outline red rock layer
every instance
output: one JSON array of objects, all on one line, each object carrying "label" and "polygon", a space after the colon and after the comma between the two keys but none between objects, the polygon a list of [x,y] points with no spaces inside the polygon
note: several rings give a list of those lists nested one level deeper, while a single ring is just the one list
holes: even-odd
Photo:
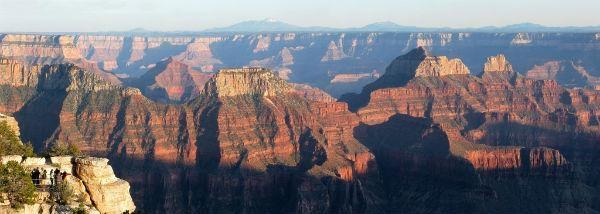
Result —
[{"label": "red rock layer", "polygon": [[600,94],[594,91],[580,89],[572,90],[563,88],[554,80],[532,80],[518,76],[512,71],[485,71],[481,79],[473,76],[455,75],[434,78],[426,77],[416,77],[403,87],[377,89],[370,94],[369,104],[358,111],[361,120],[368,124],[381,123],[396,114],[405,114],[417,117],[428,117],[440,124],[450,137],[454,152],[461,153],[460,142],[469,142],[493,145],[516,145],[533,146],[537,145],[554,146],[566,145],[571,139],[568,134],[554,134],[556,133],[579,133],[584,135],[585,142],[597,141],[600,128],[597,123],[600,104],[598,100]]},{"label": "red rock layer", "polygon": [[[337,103],[313,91],[311,95],[300,93],[270,72],[239,70],[217,74],[201,95],[187,105],[167,105],[154,102],[143,96],[138,90],[112,85],[99,76],[82,70],[72,65],[43,66],[35,86],[38,90],[35,97],[14,112],[22,123],[27,140],[33,141],[38,149],[48,142],[57,140],[77,145],[84,153],[110,157],[118,174],[128,180],[132,185],[136,205],[142,209],[169,212],[182,212],[186,210],[211,210],[215,212],[234,209],[241,212],[255,212],[268,210],[293,211],[331,209],[351,212],[362,212],[380,201],[365,184],[376,182],[365,179],[377,170],[373,155],[353,137],[353,127],[358,124],[358,116],[347,111],[345,103]],[[18,96],[13,89],[1,96]],[[11,102],[3,102],[0,106],[7,109]]]},{"label": "red rock layer", "polygon": [[499,149],[485,149],[468,151],[465,157],[471,164],[472,162],[474,168],[485,173],[512,175],[539,175],[555,177],[566,175],[565,173],[569,173],[570,165],[564,156],[557,150],[546,148],[536,148],[532,149],[522,148],[501,148]]},{"label": "red rock layer", "polygon": [[167,59],[167,60],[160,62],[152,69],[138,79],[132,81],[132,85],[142,89],[142,93],[150,98],[164,102],[186,102],[196,97],[204,89],[204,85],[212,75],[212,74],[199,71],[193,69],[189,66],[178,61],[172,58]]}]

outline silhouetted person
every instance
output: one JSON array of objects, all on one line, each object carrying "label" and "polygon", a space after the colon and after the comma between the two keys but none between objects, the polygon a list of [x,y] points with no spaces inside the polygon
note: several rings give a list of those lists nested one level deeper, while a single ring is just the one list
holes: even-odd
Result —
[{"label": "silhouetted person", "polygon": [[32,174],[32,178],[34,185],[37,185],[35,186],[39,185],[40,172],[37,168],[33,170]]},{"label": "silhouetted person", "polygon": [[54,174],[55,174],[55,180],[56,184],[60,184],[62,181],[62,177],[60,171],[57,169]]},{"label": "silhouetted person", "polygon": [[64,179],[65,181],[67,174],[66,170],[65,172],[62,172],[61,176],[63,181]]},{"label": "silhouetted person", "polygon": [[55,171],[53,168],[50,172],[51,185],[54,186],[55,184]]}]

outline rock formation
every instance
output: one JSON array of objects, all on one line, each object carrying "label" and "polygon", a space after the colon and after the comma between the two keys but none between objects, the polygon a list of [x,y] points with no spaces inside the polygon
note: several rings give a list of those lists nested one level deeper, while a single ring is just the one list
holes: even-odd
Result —
[{"label": "rock formation", "polygon": [[[359,74],[374,71],[384,71],[389,62],[399,55],[404,54],[417,47],[423,47],[435,53],[450,56],[459,56],[468,67],[477,74],[482,70],[485,62],[481,57],[502,53],[512,60],[514,69],[523,72],[549,61],[558,61],[573,62],[594,77],[600,76],[600,66],[596,57],[600,49],[599,42],[595,33],[449,33],[370,33],[350,32],[328,33],[281,33],[219,34],[191,36],[180,35],[149,36],[85,35],[30,35],[4,34],[0,35],[0,57],[10,59],[19,59],[29,65],[38,64],[48,64],[70,62],[85,68],[84,63],[95,64],[98,70],[114,72],[122,77],[138,77],[149,71],[153,65],[162,60],[171,57],[197,70],[212,72],[228,67],[257,66],[292,72],[288,77],[291,82],[309,84],[324,90],[336,97],[349,92],[357,92],[375,79],[346,83],[332,82],[336,74]],[[568,79],[578,78],[578,73],[567,72]],[[587,86],[592,83],[581,82]],[[578,81],[576,87],[581,87]]]},{"label": "rock formation", "polygon": [[571,173],[570,165],[564,156],[557,150],[546,148],[535,148],[531,149],[525,148],[501,148],[497,149],[484,149],[467,151],[465,158],[472,164],[475,169],[489,174],[520,175],[542,175],[550,177],[554,177],[565,176]]},{"label": "rock formation", "polygon": [[[362,99],[369,103],[356,111],[362,122],[371,128],[396,123],[398,115],[429,119],[440,127],[447,136],[449,153],[468,161],[466,165],[453,159],[436,171],[450,170],[455,171],[463,166],[472,167],[481,178],[481,183],[468,177],[474,173],[467,171],[465,175],[453,177],[471,185],[450,194],[474,191],[466,195],[484,194],[472,200],[480,201],[469,213],[503,204],[502,212],[514,211],[522,209],[553,212],[563,209],[567,212],[580,212],[593,207],[593,199],[582,195],[592,194],[582,186],[588,185],[598,187],[592,182],[577,179],[578,176],[589,177],[595,176],[594,166],[589,164],[591,160],[587,150],[599,151],[595,143],[600,139],[598,122],[599,94],[595,91],[583,89],[564,89],[556,81],[528,79],[516,74],[503,55],[487,58],[481,78],[468,75],[451,75],[422,78],[417,76],[407,82],[406,77],[414,75],[419,67],[417,63],[405,63],[401,66],[394,66],[395,60],[390,67],[394,75],[385,74],[378,80],[364,89],[373,90],[368,97]],[[548,203],[526,206],[513,206],[517,202],[509,196],[518,190],[517,180],[501,182],[493,178],[517,176],[537,191],[565,191],[582,197],[586,205],[579,207],[578,202],[549,192],[542,196],[528,196],[528,199],[538,198]],[[414,131],[389,131],[363,139],[367,142],[376,140],[375,136],[385,139],[406,139]],[[399,170],[400,166],[378,161],[380,169]],[[577,176],[573,168],[582,167],[588,169]],[[426,140],[428,135],[422,134],[409,141]],[[381,135],[394,133],[405,135],[385,138]],[[572,189],[564,185],[554,185],[554,183],[567,183],[578,187]],[[556,206],[557,200],[565,201],[566,207]],[[415,51],[397,59],[405,59],[414,56]],[[384,87],[400,83],[405,86]],[[385,157],[375,152],[377,159]],[[447,178],[442,175],[436,175],[437,179]],[[408,155],[392,155],[401,158]],[[449,200],[443,197],[434,200]],[[578,147],[582,141],[586,146]],[[453,213],[458,210],[446,210]],[[429,153],[437,151],[432,148]],[[491,196],[492,200],[484,199]]]},{"label": "rock formation", "polygon": [[540,80],[555,80],[564,86],[569,87],[579,87],[592,86],[600,84],[600,78],[596,76],[590,74],[583,66],[579,65],[572,61],[549,61],[541,65],[535,65],[531,70],[527,71],[526,75],[528,78]]},{"label": "rock formation", "polygon": [[513,70],[512,66],[506,59],[504,55],[501,54],[494,57],[489,57],[488,56],[487,61],[484,65],[483,73],[484,72],[513,72]]},{"label": "rock formation", "polygon": [[321,62],[333,61],[337,61],[342,59],[346,57],[346,56],[343,51],[343,47],[340,42],[339,46],[333,41],[331,41],[324,56],[321,58]]},{"label": "rock formation", "polygon": [[126,211],[133,212],[136,208],[129,193],[130,186],[128,182],[118,178],[114,174],[112,167],[108,163],[108,159],[102,158],[95,158],[89,157],[75,159],[75,173],[81,180],[90,196],[91,200],[97,209],[102,213],[122,213]]},{"label": "rock formation", "polygon": [[[20,121],[24,139],[32,141],[38,150],[55,140],[76,144],[86,153],[109,158],[117,175],[129,181],[136,206],[143,211],[179,213],[186,212],[316,212],[321,211],[353,213],[381,212],[448,213],[580,212],[595,211],[598,172],[597,145],[599,129],[600,95],[594,90],[562,88],[556,81],[527,79],[518,74],[503,56],[489,57],[480,77],[471,75],[462,61],[432,55],[423,47],[393,60],[383,76],[365,88],[361,94],[353,95],[363,104],[337,102],[319,90],[303,85],[289,84],[267,69],[257,68],[223,69],[212,77],[198,96],[185,104],[171,105],[157,103],[143,96],[139,90],[110,83],[102,77],[70,64],[41,66],[38,70],[20,69],[38,74],[21,75],[13,69],[2,71],[9,75],[38,76],[36,80],[24,81],[20,78],[5,78],[1,84],[0,106]],[[228,46],[248,38],[238,34],[236,39],[212,45],[216,57]],[[144,51],[166,43],[156,38],[137,41],[146,44]],[[266,54],[283,38],[271,37],[267,48],[261,48],[259,52]],[[355,41],[356,50],[345,52],[349,55],[360,56],[361,41]],[[92,165],[99,172],[111,171],[100,162]],[[301,55],[295,55],[293,66],[301,66]],[[188,40],[169,40],[168,44],[185,44]],[[374,35],[367,44],[377,44],[378,38]],[[430,38],[421,42],[433,45],[437,42]],[[524,198],[540,203],[520,203]],[[446,46],[456,41],[445,37]],[[355,113],[348,111],[349,105],[354,106]]]},{"label": "rock formation", "polygon": [[[260,212],[266,210],[308,212],[324,209],[359,212],[369,209],[378,210],[380,201],[376,187],[377,179],[366,179],[376,175],[377,168],[372,154],[354,138],[352,128],[358,124],[358,116],[347,111],[346,104],[335,102],[321,91],[306,86],[290,85],[266,69],[248,68],[219,71],[207,84],[204,91],[195,99],[184,105],[167,105],[154,102],[144,97],[139,91],[104,82],[97,75],[82,73],[73,65],[55,65],[42,68],[32,97],[15,114],[22,123],[24,138],[33,142],[37,149],[45,147],[44,142],[57,140],[76,144],[84,153],[111,158],[116,174],[131,182],[133,197],[139,209],[160,212],[176,212],[208,210],[216,212],[231,210],[242,212]],[[97,181],[82,179],[85,185],[92,185]],[[2,96],[14,96],[16,92],[10,91]],[[93,170],[100,172],[106,169]]]},{"label": "rock formation", "polygon": [[439,77],[459,75],[469,75],[469,69],[464,65],[460,59],[456,59],[448,60],[448,58],[444,56],[432,56],[428,50],[423,47],[420,47],[411,51],[405,55],[400,56],[393,60],[391,64],[386,68],[386,72],[377,80],[365,86],[360,95],[350,94],[340,99],[346,101],[351,105],[351,110],[355,110],[359,107],[364,106],[368,100],[371,93],[372,92],[378,89],[398,87],[403,86],[411,80],[415,78],[420,78]]},{"label": "rock formation", "polygon": [[15,210],[5,206],[0,206],[0,213],[50,213],[70,211],[72,209],[83,207],[86,212],[91,213],[97,213],[118,214],[126,212],[134,212],[136,209],[129,191],[129,183],[115,176],[110,165],[108,165],[108,159],[87,157],[89,158],[74,158],[70,156],[62,156],[46,158],[34,158],[30,157],[26,158],[19,156],[1,156],[2,164],[5,164],[9,161],[14,161],[20,163],[25,169],[30,171],[37,170],[47,173],[46,178],[38,181],[42,185],[50,185],[52,184],[50,171],[57,170],[68,173],[62,182],[66,182],[73,191],[74,197],[82,199],[82,201],[70,201],[65,205],[59,205],[51,202],[46,198],[50,197],[49,193],[43,189],[37,189],[38,201],[31,205],[25,205],[25,209]]},{"label": "rock formation", "polygon": [[172,58],[158,63],[155,67],[151,69],[145,74],[138,79],[130,80],[130,85],[141,89],[143,94],[154,100],[156,100],[168,103],[173,102],[179,103],[188,101],[198,96],[203,89],[205,84],[212,75],[209,73],[205,73],[193,69],[189,66],[178,61]]},{"label": "rock formation", "polygon": [[218,72],[213,79],[210,80],[205,89],[207,93],[214,93],[220,97],[230,97],[244,95],[267,97],[278,96],[276,95],[288,93],[292,90],[287,83],[279,78],[269,70],[261,68],[244,68],[240,69],[225,69]]}]

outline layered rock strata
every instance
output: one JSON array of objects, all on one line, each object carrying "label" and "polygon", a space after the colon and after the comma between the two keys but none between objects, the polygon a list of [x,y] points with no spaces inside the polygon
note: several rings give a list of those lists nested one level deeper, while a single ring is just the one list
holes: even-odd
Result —
[{"label": "layered rock strata", "polygon": [[[348,212],[361,212],[378,209],[380,202],[376,179],[366,179],[376,175],[377,168],[372,154],[353,137],[352,127],[358,125],[358,116],[347,111],[345,103],[338,103],[321,91],[306,86],[290,85],[266,69],[247,68],[221,71],[208,81],[203,92],[195,99],[184,105],[167,105],[154,102],[146,98],[137,90],[103,82],[100,76],[83,72],[73,65],[54,65],[40,69],[33,96],[15,114],[22,124],[25,139],[33,142],[37,149],[45,148],[47,142],[60,141],[75,144],[85,153],[111,158],[116,174],[131,183],[133,197],[138,208],[155,212],[190,212],[211,211],[262,212],[266,210],[285,212],[309,212],[326,209]],[[95,185],[99,181],[83,179],[85,185]],[[100,193],[111,190],[100,188]],[[93,170],[103,172],[109,169]]]},{"label": "layered rock strata", "polygon": [[[96,65],[99,69],[120,74],[123,77],[138,77],[149,71],[152,66],[163,59],[171,57],[204,72],[213,72],[226,67],[261,66],[279,70],[293,82],[307,84],[320,88],[336,97],[349,92],[359,92],[363,86],[375,80],[371,78],[350,83],[334,81],[336,74],[355,74],[368,73],[375,70],[380,72],[384,71],[389,62],[399,55],[404,54],[417,47],[421,46],[437,54],[458,57],[476,74],[483,70],[485,57],[500,52],[511,58],[516,71],[524,72],[550,61],[573,62],[594,77],[600,76],[600,65],[597,58],[600,47],[600,41],[595,33],[429,33],[360,32],[300,33],[277,32],[279,33],[240,33],[234,34],[138,36],[104,35],[30,35],[4,34],[0,35],[0,56],[4,58],[19,59],[30,64],[45,64],[86,61]],[[569,87],[589,86],[590,82],[568,82]],[[579,72],[566,72],[567,79],[579,79]]]},{"label": "layered rock strata", "polygon": [[162,102],[170,103],[171,102],[180,103],[188,101],[198,96],[203,89],[205,84],[212,75],[209,73],[204,73],[200,71],[192,69],[189,65],[184,64],[172,58],[167,59],[167,60],[159,62],[155,67],[151,69],[144,75],[137,79],[129,80],[131,86],[141,89],[143,94],[146,96]]},{"label": "layered rock strata", "polygon": [[[597,174],[589,150],[598,151],[599,128],[598,123],[599,94],[595,91],[584,89],[567,89],[560,86],[556,81],[527,79],[516,73],[503,55],[488,58],[480,77],[461,74],[418,76],[416,71],[423,64],[428,65],[426,50],[416,50],[405,56],[398,57],[388,68],[392,75],[385,74],[373,84],[366,86],[364,91],[371,91],[370,96],[364,94],[354,95],[355,99],[368,103],[356,112],[367,127],[376,127],[391,123],[397,123],[399,115],[430,120],[447,135],[449,154],[465,160],[445,161],[450,165],[442,166],[438,171],[448,170],[455,171],[463,166],[474,170],[453,178],[470,184],[449,194],[461,195],[465,192],[477,202],[468,212],[479,212],[493,208],[501,212],[519,212],[524,209],[530,212],[582,212],[594,208],[594,198],[585,195],[592,194],[588,188],[599,188],[595,183],[581,177],[593,177]],[[401,144],[411,132],[395,137],[381,137],[401,131],[391,131],[375,135],[387,142]],[[546,203],[534,205],[518,205],[512,195],[516,193],[530,200],[542,200]],[[398,170],[398,166],[380,161],[384,157],[375,152],[380,168]],[[557,190],[582,197],[576,200],[556,194]],[[519,189],[518,181],[527,183],[532,189],[528,191]],[[451,208],[458,200],[439,207]],[[530,196],[530,192],[545,192],[544,195]],[[469,175],[480,175],[480,180],[471,180]],[[433,189],[423,190],[430,193],[438,191],[434,184]],[[443,174],[434,176],[437,180],[445,178]],[[446,196],[434,200],[447,201]],[[425,140],[426,134],[415,138]],[[378,138],[366,137],[366,142]],[[566,206],[556,206],[561,200]],[[450,209],[445,212],[466,211]],[[396,157],[405,157],[409,155],[392,155]],[[416,211],[423,206],[415,206]],[[435,150],[431,149],[429,153],[434,154]],[[582,207],[579,200],[585,201]],[[580,172],[573,169],[585,169]]]},{"label": "layered rock strata", "polygon": [[[490,57],[479,77],[470,75],[460,61],[433,56],[422,48],[397,58],[379,80],[366,88],[365,106],[352,113],[346,103],[336,102],[318,90],[299,85],[290,85],[268,70],[256,68],[224,69],[209,80],[198,97],[183,105],[165,105],[148,100],[137,90],[108,83],[98,76],[71,65],[41,66],[37,80],[30,86],[22,86],[31,92],[24,97],[16,87],[8,87],[1,98],[3,107],[13,105],[6,97],[23,97],[22,107],[12,112],[20,122],[24,137],[32,140],[37,147],[44,147],[46,142],[57,140],[74,143],[87,153],[109,157],[117,174],[130,182],[136,204],[140,209],[155,212],[316,212],[323,209],[332,212],[395,212],[404,211],[420,213],[442,212],[478,213],[493,210],[502,213],[524,210],[531,212],[581,212],[594,209],[594,154],[598,130],[598,91],[564,88],[551,80],[531,80],[518,75],[503,56]],[[509,192],[518,192],[518,197],[545,202],[536,204],[515,203]],[[533,189],[521,189],[516,179],[531,185]],[[578,197],[565,197],[561,192]]]}]

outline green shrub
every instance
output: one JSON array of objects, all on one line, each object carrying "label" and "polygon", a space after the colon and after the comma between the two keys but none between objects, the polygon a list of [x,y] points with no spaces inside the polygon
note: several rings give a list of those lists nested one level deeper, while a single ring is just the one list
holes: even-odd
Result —
[{"label": "green shrub", "polygon": [[81,153],[79,149],[74,145],[73,144],[69,144],[65,145],[65,143],[59,142],[55,142],[45,153],[49,156],[79,156]]},{"label": "green shrub", "polygon": [[19,155],[29,157],[34,156],[33,147],[29,144],[23,144],[17,135],[11,128],[5,120],[0,123],[0,156],[7,155]]},{"label": "green shrub", "polygon": [[66,205],[72,200],[74,196],[74,192],[72,188],[65,182],[63,180],[57,187],[58,199],[58,203],[62,205]]},{"label": "green shrub", "polygon": [[81,203],[78,205],[80,206],[72,210],[73,214],[88,214],[88,213],[83,204]]},{"label": "green shrub", "polygon": [[11,161],[6,164],[0,164],[0,192],[6,193],[9,201],[12,207],[18,209],[22,208],[24,204],[33,204],[35,201],[37,196],[35,192],[36,190],[32,180],[29,172],[25,171],[19,163]]}]

